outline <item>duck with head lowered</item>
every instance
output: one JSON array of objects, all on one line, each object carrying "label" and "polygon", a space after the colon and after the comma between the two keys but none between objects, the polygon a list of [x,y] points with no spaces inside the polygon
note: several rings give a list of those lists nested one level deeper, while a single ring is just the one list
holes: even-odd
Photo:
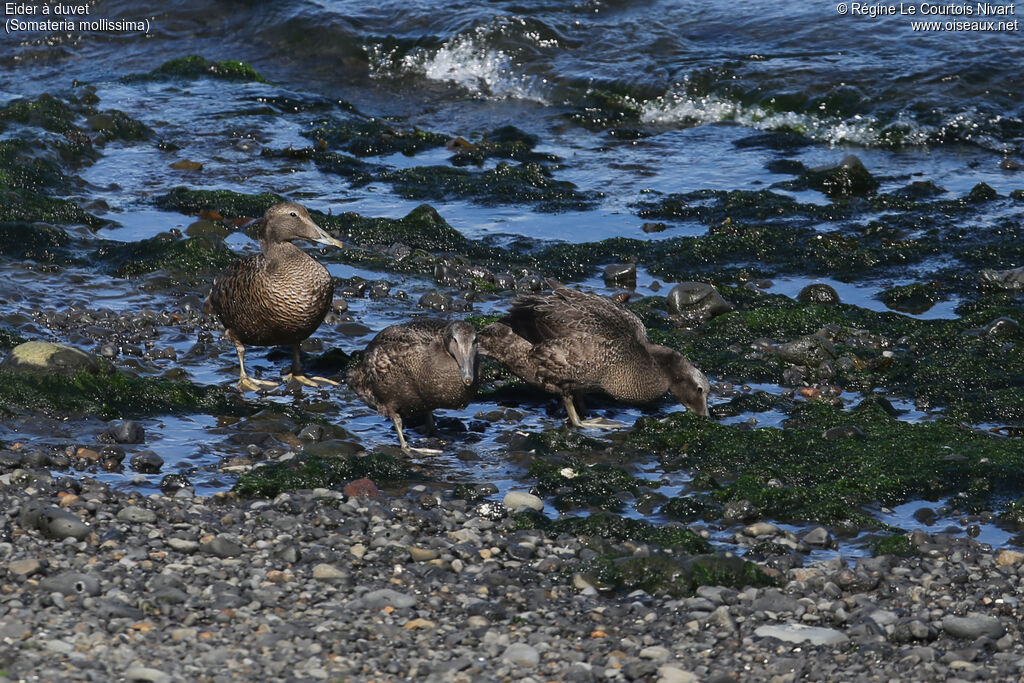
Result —
[{"label": "duck with head lowered", "polygon": [[252,391],[279,386],[276,382],[254,379],[246,373],[244,359],[246,345],[266,346],[291,345],[293,353],[291,373],[284,378],[312,386],[337,383],[324,377],[307,378],[302,373],[298,345],[313,333],[323,321],[333,302],[334,282],[326,268],[292,243],[301,240],[340,247],[345,246],[317,225],[303,206],[293,202],[282,202],[269,208],[259,222],[261,252],[235,261],[216,278],[204,306],[204,312],[215,313],[225,328],[225,336],[236,348],[240,365],[239,389]]},{"label": "duck with head lowered", "polygon": [[557,285],[550,294],[520,296],[515,299],[507,316],[481,330],[479,337],[481,353],[493,357],[526,382],[562,397],[571,424],[575,427],[615,428],[622,425],[601,420],[580,420],[573,397],[590,392],[601,391],[616,399],[637,404],[654,402],[670,391],[688,410],[707,417],[710,385],[705,375],[674,349],[649,342],[644,325],[635,314],[605,297]]}]

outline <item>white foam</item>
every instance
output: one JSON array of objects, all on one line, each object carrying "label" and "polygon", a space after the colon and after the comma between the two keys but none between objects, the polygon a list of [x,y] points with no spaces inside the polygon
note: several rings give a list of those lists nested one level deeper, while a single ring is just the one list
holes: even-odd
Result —
[{"label": "white foam", "polygon": [[416,50],[396,60],[393,52],[387,53],[379,49],[368,48],[371,58],[371,69],[377,76],[392,76],[411,73],[421,75],[431,80],[458,85],[474,96],[484,99],[518,99],[547,103],[542,91],[545,85],[544,79],[532,77],[522,72],[508,53],[488,46],[495,28],[485,25],[454,37],[435,50],[427,49]]},{"label": "white foam", "polygon": [[[713,95],[693,96],[680,89],[646,102],[641,106],[641,120],[646,123],[659,124],[688,123],[695,125],[730,121],[758,130],[789,130],[829,144],[851,143],[866,146],[892,143],[895,136],[903,144],[925,144],[930,136],[929,131],[915,123],[902,119],[887,127],[882,127],[874,117],[860,115],[844,119],[837,117],[817,117],[808,114],[792,112],[771,112],[758,105],[746,106]],[[899,136],[893,135],[898,130]]]}]

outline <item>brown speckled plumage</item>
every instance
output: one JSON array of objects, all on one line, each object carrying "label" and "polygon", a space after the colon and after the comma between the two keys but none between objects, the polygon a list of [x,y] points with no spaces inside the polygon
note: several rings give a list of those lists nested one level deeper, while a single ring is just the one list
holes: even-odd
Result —
[{"label": "brown speckled plumage", "polygon": [[313,222],[305,208],[296,203],[286,202],[271,207],[261,220],[261,252],[236,261],[215,279],[205,309],[216,313],[225,328],[225,336],[234,343],[239,353],[241,382],[257,383],[247,377],[244,367],[244,345],[293,345],[293,374],[301,377],[298,365],[298,343],[310,336],[322,322],[333,301],[334,283],[326,268],[290,242],[299,239],[341,246],[340,242],[329,236]]},{"label": "brown speckled plumage", "polygon": [[430,417],[432,410],[439,408],[461,408],[468,404],[476,392],[478,383],[476,333],[471,325],[462,321],[451,322],[435,319],[422,319],[389,327],[381,331],[368,345],[361,360],[347,375],[347,383],[367,404],[393,420],[402,448],[407,448],[402,429],[402,418],[423,415]]},{"label": "brown speckled plumage", "polygon": [[669,391],[690,410],[706,416],[709,385],[705,376],[677,351],[648,341],[645,327],[633,313],[603,296],[558,286],[550,294],[521,296],[514,300],[508,317],[483,329],[478,337],[482,353],[495,358],[528,383],[563,397],[573,425],[580,426],[572,404],[572,395],[601,391],[616,399],[639,404],[655,401]]}]

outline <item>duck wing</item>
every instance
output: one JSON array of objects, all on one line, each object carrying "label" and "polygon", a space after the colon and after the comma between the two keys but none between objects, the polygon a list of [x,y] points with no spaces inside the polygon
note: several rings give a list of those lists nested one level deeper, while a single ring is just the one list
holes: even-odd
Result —
[{"label": "duck wing", "polygon": [[602,296],[565,287],[558,287],[551,294],[519,296],[513,303],[509,314],[505,321],[517,334],[535,344],[548,340],[577,335],[587,335],[602,338],[647,342],[646,328],[637,316],[623,307]]}]

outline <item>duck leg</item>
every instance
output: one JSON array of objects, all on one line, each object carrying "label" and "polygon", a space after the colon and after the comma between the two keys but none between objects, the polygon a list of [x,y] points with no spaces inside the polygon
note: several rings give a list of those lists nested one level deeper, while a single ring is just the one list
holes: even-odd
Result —
[{"label": "duck leg", "polygon": [[623,423],[605,419],[606,418],[594,418],[586,420],[581,420],[576,410],[572,395],[564,395],[563,399],[571,426],[578,428],[618,429],[624,427]]},{"label": "duck leg", "polygon": [[235,346],[239,361],[240,370],[238,386],[240,391],[252,391],[269,390],[279,386],[278,383],[267,380],[259,380],[249,377],[244,366],[245,346],[230,330],[226,330],[225,335]]},{"label": "duck leg", "polygon": [[302,372],[301,365],[299,344],[292,344],[293,352],[293,361],[290,373],[284,377],[285,382],[296,381],[307,386],[315,387],[319,387],[324,384],[333,386],[337,386],[338,382],[320,376],[306,377]]},{"label": "duck leg", "polygon": [[410,449],[403,433],[402,419],[398,413],[393,413],[391,416],[393,421],[394,427],[399,439],[400,446],[403,451],[409,451]]},{"label": "duck leg", "polygon": [[[398,436],[401,449],[407,453],[414,453],[424,455],[434,455],[441,454],[443,451],[435,449],[425,448],[414,448],[408,445],[403,433],[403,423],[401,418],[397,413],[392,415],[392,419]],[[432,429],[432,419],[430,423]]]}]

